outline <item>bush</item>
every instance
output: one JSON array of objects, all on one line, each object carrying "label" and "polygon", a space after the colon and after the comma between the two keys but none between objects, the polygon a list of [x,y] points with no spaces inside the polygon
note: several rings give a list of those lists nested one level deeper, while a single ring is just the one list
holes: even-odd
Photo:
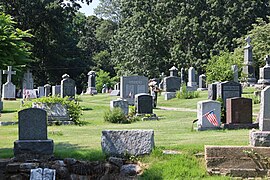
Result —
[{"label": "bush", "polygon": [[113,108],[113,109],[106,112],[105,112],[104,116],[104,120],[107,122],[116,123],[129,123],[127,118],[121,108]]},{"label": "bush", "polygon": [[32,106],[32,102],[47,103],[45,104],[59,103],[66,107],[69,113],[70,119],[77,125],[82,125],[83,123],[80,119],[80,118],[82,115],[82,109],[78,102],[72,101],[68,99],[69,97],[62,98],[57,96],[51,96],[49,97],[44,97],[36,99],[34,99],[31,101],[27,103],[23,106],[24,110],[26,108],[31,108]]},{"label": "bush", "polygon": [[177,91],[176,93],[176,97],[179,99],[189,99],[198,98],[199,96],[199,92],[197,91],[189,91],[187,90],[187,86],[184,84],[183,83],[181,90],[182,91]]}]

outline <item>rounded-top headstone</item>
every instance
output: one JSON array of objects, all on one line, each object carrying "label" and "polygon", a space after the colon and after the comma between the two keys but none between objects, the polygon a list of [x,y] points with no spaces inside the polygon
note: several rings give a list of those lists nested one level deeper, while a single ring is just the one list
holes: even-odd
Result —
[{"label": "rounded-top headstone", "polygon": [[173,67],[169,69],[170,73],[170,76],[177,76],[178,70],[174,65]]},{"label": "rounded-top headstone", "polygon": [[61,76],[63,77],[61,78],[65,79],[71,77],[67,74],[65,74]]},{"label": "rounded-top headstone", "polygon": [[19,122],[19,140],[47,140],[47,113],[45,110],[38,108],[27,108],[29,109],[25,109],[18,112]]}]

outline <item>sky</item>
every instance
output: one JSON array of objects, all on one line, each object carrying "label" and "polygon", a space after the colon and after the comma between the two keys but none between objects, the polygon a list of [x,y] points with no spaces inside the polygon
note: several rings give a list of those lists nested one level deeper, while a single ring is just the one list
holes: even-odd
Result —
[{"label": "sky", "polygon": [[91,2],[89,6],[85,3],[81,3],[82,9],[81,7],[80,12],[84,13],[86,16],[94,15],[94,10],[92,9],[96,8],[99,3],[99,0],[93,0],[92,3]]}]

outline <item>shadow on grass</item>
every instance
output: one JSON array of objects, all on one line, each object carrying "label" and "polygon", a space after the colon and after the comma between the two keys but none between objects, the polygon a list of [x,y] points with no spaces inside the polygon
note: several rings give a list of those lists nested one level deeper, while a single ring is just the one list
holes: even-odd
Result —
[{"label": "shadow on grass", "polygon": [[18,111],[16,110],[8,109],[10,110],[4,110],[0,112],[2,113],[13,113]]},{"label": "shadow on grass", "polygon": [[106,158],[106,157],[102,152],[101,150],[93,149],[87,149],[84,147],[76,145],[78,144],[60,143],[55,143],[54,146],[54,156],[57,158],[74,158],[78,160],[97,161],[105,160]]},{"label": "shadow on grass", "polygon": [[12,158],[13,156],[13,149],[11,148],[1,148],[0,151],[0,158]]},{"label": "shadow on grass", "polygon": [[93,110],[93,108],[86,107],[82,107],[82,110],[85,111]]}]

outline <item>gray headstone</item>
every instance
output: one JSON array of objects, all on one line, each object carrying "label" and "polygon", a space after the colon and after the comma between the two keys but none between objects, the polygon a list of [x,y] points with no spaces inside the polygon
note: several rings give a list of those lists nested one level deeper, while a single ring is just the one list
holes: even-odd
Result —
[{"label": "gray headstone", "polygon": [[207,90],[206,85],[206,76],[203,74],[202,73],[199,77],[199,89],[197,90]]},{"label": "gray headstone", "polygon": [[7,100],[11,99],[15,99],[16,98],[15,94],[16,96],[16,87],[11,81],[11,76],[16,74],[16,71],[12,71],[12,66],[8,66],[8,70],[4,70],[3,73],[3,74],[7,74],[7,81],[4,85],[3,83],[2,92],[2,98]]},{"label": "gray headstone", "polygon": [[[205,101],[199,101],[197,104],[197,115],[198,123],[197,121],[198,130],[202,130],[215,129],[219,128],[219,127],[221,124],[221,105],[219,102],[211,100],[207,100]],[[216,126],[211,123],[207,118],[206,114],[210,112],[212,111],[216,117],[217,123],[218,121],[219,126]]]},{"label": "gray headstone", "polygon": [[181,77],[180,75],[181,80],[181,84],[185,83],[185,78],[184,77],[185,75],[184,68],[181,68]]},{"label": "gray headstone", "polygon": [[260,112],[259,125],[259,129],[262,131],[270,131],[270,86],[268,86],[261,91],[261,95]]},{"label": "gray headstone", "polygon": [[172,76],[168,76],[170,77],[165,77],[164,79],[163,90],[166,92],[175,92],[180,90],[181,82],[180,83],[180,78],[178,77]]},{"label": "gray headstone", "polygon": [[87,75],[88,75],[88,87],[86,93],[87,94],[97,94],[96,85],[96,75],[95,71],[89,71]]},{"label": "gray headstone", "polygon": [[136,94],[143,93],[147,93],[148,91],[148,78],[143,76],[122,76],[120,79],[121,88],[120,89],[120,97],[127,100],[130,105],[134,105],[134,98]]},{"label": "gray headstone", "polygon": [[38,87],[38,97],[42,97],[45,96],[45,90],[43,86],[39,86],[41,87]]},{"label": "gray headstone", "polygon": [[127,101],[122,99],[116,99],[118,100],[114,100],[110,101],[110,108],[112,109],[117,107],[123,110],[124,114],[127,115],[128,115],[129,111],[129,106]]},{"label": "gray headstone", "polygon": [[174,65],[173,67],[169,69],[170,73],[170,76],[178,76],[178,70]]},{"label": "gray headstone", "polygon": [[247,75],[247,83],[250,84],[254,84],[256,83],[254,67],[253,66],[252,50],[251,41],[250,37],[247,37],[246,40],[247,44],[244,48],[244,60],[243,73]]},{"label": "gray headstone", "polygon": [[68,111],[66,107],[59,103],[33,103],[32,106],[34,108],[39,108],[45,110],[47,113],[48,121],[69,121],[70,119]]},{"label": "gray headstone", "polygon": [[139,114],[153,114],[153,97],[151,95],[144,93],[139,93],[141,94],[136,94],[135,97],[135,105],[136,113]]},{"label": "gray headstone", "polygon": [[215,83],[209,84],[208,87],[208,99],[211,100],[216,100],[217,98],[217,85],[220,83],[217,82]]},{"label": "gray headstone", "polygon": [[110,94],[112,96],[120,96],[120,90],[112,90]]},{"label": "gray headstone", "polygon": [[0,113],[3,109],[3,102],[1,101],[2,93],[2,70],[0,70]]},{"label": "gray headstone", "polygon": [[265,59],[266,65],[262,68],[260,68],[260,73],[259,77],[258,84],[262,84],[269,85],[270,83],[270,56],[268,55],[266,55]]},{"label": "gray headstone", "polygon": [[233,81],[225,81],[227,82],[222,82],[217,85],[217,95],[222,99],[225,109],[226,107],[226,99],[236,97],[241,97],[242,93],[242,88],[241,84]]},{"label": "gray headstone", "polygon": [[120,157],[124,157],[126,155],[134,155],[136,156],[141,155],[150,154],[154,147],[154,131],[152,130],[104,130],[106,131],[102,131],[102,135],[101,140],[102,151],[106,154],[112,156]]},{"label": "gray headstone", "polygon": [[54,85],[56,86],[52,86],[52,96],[60,96],[61,92],[61,85]]},{"label": "gray headstone", "polygon": [[238,66],[236,65],[232,65],[233,79],[234,82],[238,82]]},{"label": "gray headstone", "polygon": [[29,108],[27,109],[26,109],[19,111],[18,115],[19,117],[19,140],[47,140],[47,116],[46,111],[41,109],[35,108]]},{"label": "gray headstone", "polygon": [[61,82],[61,97],[63,98],[67,96],[73,98],[75,98],[75,81],[68,76],[70,75],[65,74],[62,76],[63,80]]},{"label": "gray headstone", "polygon": [[196,78],[195,79],[196,72],[194,68],[195,67],[190,67],[188,71],[188,82],[187,86],[194,87],[198,86],[197,85]]},{"label": "gray headstone", "polygon": [[51,85],[47,84],[45,85],[44,86],[44,96],[47,97],[51,95]]},{"label": "gray headstone", "polygon": [[32,74],[31,72],[30,74],[29,68],[25,74],[24,72],[23,83],[22,88],[25,89],[33,89],[34,87],[33,79]]},{"label": "gray headstone", "polygon": [[165,100],[168,100],[172,99],[176,97],[176,92],[165,92],[164,95]]}]

